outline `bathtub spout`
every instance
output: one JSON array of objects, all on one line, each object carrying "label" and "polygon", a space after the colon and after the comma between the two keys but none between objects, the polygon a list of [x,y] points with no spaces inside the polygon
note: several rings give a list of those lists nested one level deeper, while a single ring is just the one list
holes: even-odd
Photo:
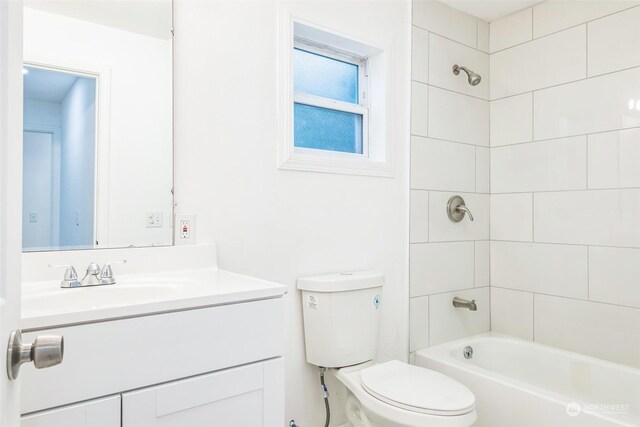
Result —
[{"label": "bathtub spout", "polygon": [[477,306],[475,302],[475,300],[469,300],[458,297],[454,297],[453,302],[453,306],[459,308],[466,308],[470,310],[471,311],[475,311],[477,310]]}]

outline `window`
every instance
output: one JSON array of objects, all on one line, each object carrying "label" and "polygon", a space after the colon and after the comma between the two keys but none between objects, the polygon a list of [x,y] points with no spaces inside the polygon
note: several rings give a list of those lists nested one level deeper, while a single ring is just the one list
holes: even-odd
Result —
[{"label": "window", "polygon": [[368,111],[366,103],[367,78],[366,73],[367,62],[365,58],[310,43],[309,41],[296,40],[293,51],[294,91],[294,148],[305,150],[321,150],[367,156],[368,152]]},{"label": "window", "polygon": [[293,17],[286,8],[282,8],[280,39],[281,52],[287,52],[279,56],[279,93],[278,116],[279,120],[278,169],[360,175],[394,177],[393,145],[388,133],[392,127],[386,111],[393,111],[393,97],[389,97],[386,90],[388,83],[393,76],[389,73],[391,64],[384,49],[310,23],[304,23]]}]

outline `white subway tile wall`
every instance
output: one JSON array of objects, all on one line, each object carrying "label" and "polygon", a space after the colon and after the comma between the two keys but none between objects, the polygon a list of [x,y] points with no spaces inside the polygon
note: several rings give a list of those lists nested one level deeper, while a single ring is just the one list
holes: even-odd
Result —
[{"label": "white subway tile wall", "polygon": [[500,193],[586,189],[587,147],[585,135],[577,137],[512,145],[493,148],[491,152],[491,179],[493,183],[492,193]]},{"label": "white subway tile wall", "polygon": [[491,72],[491,82],[490,87],[491,99],[497,99],[527,92],[539,88],[552,86],[580,79],[586,77],[586,24],[571,29],[525,43],[491,54],[490,60]]},{"label": "white subway tile wall", "polygon": [[[410,285],[411,289],[411,351],[491,329],[504,333],[632,365],[640,365],[640,165],[640,1],[545,2],[490,23],[488,36],[485,22],[435,1],[413,0],[413,81],[425,85],[414,92],[412,120]],[[476,220],[453,224],[446,218],[446,201],[455,193],[464,197]],[[483,75],[479,87],[467,86],[463,76],[452,76],[451,65],[461,62]],[[477,313],[453,308],[450,300],[455,296],[477,300]]]},{"label": "white subway tile wall", "polygon": [[[640,1],[546,1],[531,8],[490,23],[491,106],[490,159],[491,182],[490,225],[491,330],[640,367],[640,162]],[[430,299],[430,316],[434,317],[434,301]]]},{"label": "white subway tile wall", "polygon": [[490,286],[490,241],[475,241],[475,286],[477,287]]},{"label": "white subway tile wall", "polygon": [[539,293],[586,299],[588,295],[588,252],[586,246],[570,245],[559,245],[519,242],[491,241],[491,284],[500,287]]},{"label": "white subway tile wall", "polygon": [[490,52],[492,53],[532,40],[532,10],[529,8],[512,14],[496,21],[492,22],[490,26]]},{"label": "white subway tile wall", "polygon": [[475,271],[474,262],[475,253],[474,242],[456,242],[413,244],[410,248],[410,284],[411,296],[420,296],[457,290],[473,287]]},{"label": "white subway tile wall", "polygon": [[535,340],[545,344],[633,366],[640,367],[640,342],[638,328],[640,324],[640,309],[616,305],[606,304],[583,300],[536,294],[534,298],[534,326]]},{"label": "white subway tile wall", "polygon": [[533,193],[514,193],[512,194],[491,194],[490,199],[490,238],[493,240],[524,241],[531,242],[533,239]]},{"label": "white subway tile wall", "polygon": [[568,136],[589,134],[635,127],[640,127],[640,111],[637,107],[640,96],[640,68],[636,67],[631,69],[582,80],[572,83],[535,91],[533,105],[534,139],[539,140],[563,137]]},{"label": "white subway tile wall", "polygon": [[[434,86],[429,86],[428,131],[428,137],[488,147],[489,143],[489,101],[452,91],[438,88]],[[466,82],[466,77],[461,75],[457,77]]]},{"label": "white subway tile wall", "polygon": [[[428,346],[489,330],[490,319],[489,294],[490,277],[489,232],[490,155],[489,144],[489,23],[438,2],[429,0],[413,0],[413,21],[412,96],[417,98],[412,101],[410,259],[410,348],[412,352]],[[459,224],[452,224],[446,214],[446,202],[456,193],[462,196],[476,219],[472,223],[467,217]],[[481,75],[483,80],[476,86],[469,86],[465,73],[455,76],[452,69],[454,64],[465,66]],[[453,296],[476,299],[479,308],[475,312],[452,308]]]},{"label": "white subway tile wall", "polygon": [[[429,197],[429,240],[432,242],[437,242],[489,240],[489,194],[473,193],[453,192],[431,191]],[[460,195],[465,201],[466,205],[472,212],[475,221],[471,221],[467,215],[460,223],[451,222],[448,217],[446,212],[446,208],[448,200],[455,195]]]},{"label": "white subway tile wall", "polygon": [[477,32],[477,49],[481,50],[482,52],[489,53],[490,49],[490,35],[489,22],[478,19],[477,24],[478,25]]},{"label": "white subway tile wall", "polygon": [[411,131],[412,135],[427,136],[427,121],[428,99],[428,85],[416,81],[412,81],[411,88]]},{"label": "white subway tile wall", "polygon": [[421,28],[413,26],[412,31],[412,80],[424,83],[428,83],[429,63],[429,33]]},{"label": "white subway tile wall", "polygon": [[491,329],[495,332],[509,335],[528,340],[533,340],[533,294],[529,292],[524,292],[500,288],[492,286],[490,294],[491,296]]},{"label": "white subway tile wall", "polygon": [[411,136],[412,162],[413,166],[411,172],[412,181],[411,186],[416,189],[423,189],[471,192],[475,191],[476,179],[475,165],[476,161],[476,147],[466,144],[452,143],[447,141]]},{"label": "white subway tile wall", "polygon": [[640,127],[625,130],[588,135],[588,189],[621,188],[640,188],[640,169],[639,165],[640,153]]},{"label": "white subway tile wall", "polygon": [[[430,326],[429,335],[430,346],[489,331],[490,327],[490,302],[489,287],[482,287],[473,289],[453,292],[436,294],[429,296],[429,322]],[[465,309],[456,308],[452,305],[452,301],[455,296],[471,300],[475,300],[478,307],[478,311],[472,311]]]},{"label": "white subway tile wall", "polygon": [[429,346],[429,331],[427,326],[429,321],[429,297],[426,296],[411,298],[410,301],[410,311],[411,315],[410,322],[410,351],[413,352]]},{"label": "white subway tile wall", "polygon": [[454,74],[452,66],[455,64],[466,67],[486,78],[489,72],[489,54],[437,35],[431,34],[429,40],[429,82],[431,85],[488,100],[489,96],[489,85],[485,83],[471,86],[468,81],[463,71],[458,75]]},{"label": "white subway tile wall", "polygon": [[490,145],[493,147],[532,141],[533,135],[533,96],[530,92],[524,94],[505,98],[490,102],[490,116],[491,120],[490,131]]},{"label": "white subway tile wall", "polygon": [[537,38],[606,16],[634,6],[640,5],[640,1],[636,0],[572,1],[562,1],[552,0],[543,2],[533,7],[533,37]]}]

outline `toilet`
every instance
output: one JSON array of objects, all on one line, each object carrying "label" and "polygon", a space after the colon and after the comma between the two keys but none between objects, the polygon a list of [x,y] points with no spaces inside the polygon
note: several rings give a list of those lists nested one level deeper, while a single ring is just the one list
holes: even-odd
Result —
[{"label": "toilet", "polygon": [[384,274],[373,271],[354,272],[331,274],[299,278],[297,286],[302,292],[306,356],[308,364],[328,368],[347,389],[346,414],[353,427],[469,427],[476,421],[475,396],[467,387],[441,373],[395,360],[382,363],[373,362],[377,352]]}]

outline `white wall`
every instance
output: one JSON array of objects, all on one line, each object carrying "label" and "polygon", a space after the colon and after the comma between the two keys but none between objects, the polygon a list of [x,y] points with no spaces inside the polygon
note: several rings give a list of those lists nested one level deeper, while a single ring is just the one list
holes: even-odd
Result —
[{"label": "white wall", "polygon": [[78,78],[62,101],[62,135],[60,147],[60,234],[59,243],[61,247],[92,247],[94,243],[95,193],[96,117],[96,80],[88,78]]},{"label": "white wall", "polygon": [[[489,330],[490,305],[489,298],[489,84],[488,23],[435,1],[413,0],[412,53],[411,150],[411,167],[410,312],[411,351]],[[461,194],[476,220],[472,223],[467,216],[461,223],[451,223],[446,214],[447,201],[455,194]],[[454,64],[467,67],[482,75],[480,85],[470,86],[463,72],[457,76],[451,71]],[[452,299],[456,296],[476,300],[478,310],[473,312],[452,307]]]},{"label": "white wall", "polygon": [[[287,325],[286,372],[287,395],[286,417],[308,427],[322,423],[324,412],[316,369],[305,362],[303,329],[300,296],[295,287],[297,277],[339,271],[376,268],[386,272],[386,282],[379,359],[406,359],[408,346],[407,307],[408,176],[410,3],[395,1],[307,1],[280,3],[273,1],[179,1],[175,3],[176,188],[177,212],[197,214],[197,242],[217,242],[220,267],[286,284],[289,288],[286,312]],[[278,7],[287,7],[294,16],[357,38],[375,46],[389,46],[390,73],[386,76],[388,94],[387,136],[392,141],[396,170],[394,178],[370,177],[277,170],[278,80],[277,58],[283,53],[278,51]],[[344,391],[330,382],[335,426],[345,419],[342,410]]]},{"label": "white wall", "polygon": [[61,104],[58,102],[52,102],[29,99],[24,99],[24,125],[27,129],[30,126],[41,126],[61,128],[62,124],[62,119]]},{"label": "white wall", "polygon": [[[24,8],[24,56],[26,60],[69,63],[81,67],[85,66],[110,70],[110,118],[109,185],[108,212],[97,212],[103,215],[108,213],[108,235],[100,238],[110,246],[170,244],[172,236],[171,218],[172,158],[172,94],[171,40],[151,37],[36,10]],[[163,211],[164,228],[145,228],[145,211]]]},{"label": "white wall", "polygon": [[[56,226],[53,222],[53,202],[54,175],[52,158],[55,152],[53,134],[42,132],[24,132],[23,136],[23,189],[22,240],[23,248],[38,249],[53,246],[53,230]],[[38,216],[34,222],[30,220],[31,212]]]},{"label": "white wall", "polygon": [[639,1],[558,2],[548,1],[491,23],[491,264],[492,330],[623,363],[640,366],[640,204],[640,5]]}]

